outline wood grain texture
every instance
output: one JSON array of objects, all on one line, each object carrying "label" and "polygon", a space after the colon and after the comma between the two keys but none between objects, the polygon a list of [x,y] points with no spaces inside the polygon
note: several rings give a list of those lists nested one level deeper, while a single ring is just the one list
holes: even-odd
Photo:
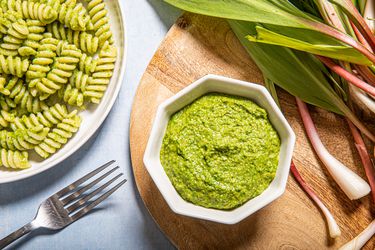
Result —
[{"label": "wood grain texture", "polygon": [[[173,214],[145,169],[142,160],[157,106],[167,98],[206,74],[217,74],[257,83],[262,83],[262,75],[243,48],[225,21],[219,19],[191,14],[184,14],[171,29],[151,61],[142,79],[135,97],[131,116],[130,133],[130,143],[133,169],[138,189],[143,200],[150,213],[163,231],[178,248],[186,249],[336,249],[362,231],[371,222],[370,201],[369,196],[358,201],[350,201],[337,186],[317,158],[305,134],[293,97],[281,90],[278,91],[282,109],[297,136],[294,160],[302,175],[333,213],[342,231],[342,236],[335,240],[329,239],[326,224],[320,212],[300,188],[292,176],[289,177],[287,189],[283,196],[265,208],[236,225],[223,225]],[[322,140],[330,152],[344,163],[363,177],[365,176],[346,123],[342,118],[322,110],[313,108],[311,112]],[[375,249],[375,240],[371,240],[364,249]]]}]

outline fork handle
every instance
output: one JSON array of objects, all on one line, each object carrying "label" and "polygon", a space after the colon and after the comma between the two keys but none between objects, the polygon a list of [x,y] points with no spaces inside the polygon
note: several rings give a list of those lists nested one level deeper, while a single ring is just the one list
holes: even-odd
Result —
[{"label": "fork handle", "polygon": [[4,248],[16,240],[29,233],[39,227],[34,224],[36,223],[30,222],[19,229],[10,234],[4,238],[0,240],[0,249],[2,249]]}]

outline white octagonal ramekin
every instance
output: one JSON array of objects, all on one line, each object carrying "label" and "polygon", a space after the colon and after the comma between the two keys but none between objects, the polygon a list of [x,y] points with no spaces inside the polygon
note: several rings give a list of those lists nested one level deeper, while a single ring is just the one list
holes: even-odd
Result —
[{"label": "white octagonal ramekin", "polygon": [[[166,201],[170,207],[175,213],[200,219],[208,220],[225,224],[235,224],[267,205],[282,195],[285,190],[291,162],[295,141],[295,135],[290,126],[277,105],[265,87],[260,85],[215,75],[207,75],[182,90],[172,97],[163,102],[158,108],[144,156],[143,161],[150,175]],[[229,211],[205,208],[200,206],[195,205],[182,199],[173,186],[162,166],[160,160],[160,151],[164,135],[170,116],[203,95],[211,92],[216,92],[245,97],[253,101],[266,110],[272,124],[277,131],[281,140],[281,145],[279,158],[279,162],[275,178],[264,192],[235,209]]]}]

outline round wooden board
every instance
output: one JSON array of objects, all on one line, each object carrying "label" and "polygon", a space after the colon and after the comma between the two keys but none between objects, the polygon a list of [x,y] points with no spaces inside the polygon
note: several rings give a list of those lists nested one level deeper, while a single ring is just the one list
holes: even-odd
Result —
[{"label": "round wooden board", "polygon": [[[142,79],[136,94],[131,115],[130,134],[130,143],[133,169],[138,189],[147,208],[161,229],[178,248],[185,249],[293,249],[336,249],[362,231],[371,222],[370,198],[366,197],[358,201],[350,201],[340,190],[316,157],[306,137],[293,97],[281,90],[278,91],[282,109],[297,136],[294,160],[302,175],[332,212],[341,228],[342,236],[335,240],[329,238],[325,222],[320,212],[300,188],[294,179],[290,176],[285,194],[265,208],[236,225],[224,225],[177,215],[171,211],[147,172],[142,161],[156,109],[160,103],[194,81],[207,74],[218,74],[246,81],[262,83],[262,76],[224,20],[186,13],[178,19],[153,57]],[[355,171],[365,177],[358,157],[345,121],[337,116],[314,107],[311,111],[321,137],[330,152]],[[375,249],[375,240],[371,240],[364,249]]]}]

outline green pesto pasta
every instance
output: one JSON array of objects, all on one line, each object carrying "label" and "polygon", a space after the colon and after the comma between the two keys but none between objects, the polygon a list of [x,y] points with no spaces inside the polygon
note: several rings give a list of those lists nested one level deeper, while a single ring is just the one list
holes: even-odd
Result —
[{"label": "green pesto pasta", "polygon": [[34,127],[30,129],[19,129],[15,131],[10,131],[4,130],[0,131],[0,144],[1,148],[12,150],[21,150],[21,151],[33,149],[37,145],[38,145],[44,141],[50,129],[42,126],[37,126],[39,127]]},{"label": "green pesto pasta", "polygon": [[28,69],[29,65],[29,61],[26,59],[22,59],[21,57],[15,56],[9,56],[5,57],[4,55],[0,54],[0,74],[6,74],[13,75],[18,77],[22,77],[26,72]]},{"label": "green pesto pasta", "polygon": [[73,44],[84,52],[92,55],[96,53],[99,47],[99,38],[85,31],[79,31],[66,28],[64,24],[56,22],[53,23],[48,25],[47,28],[48,32],[52,34],[54,38],[67,41],[71,44]]},{"label": "green pesto pasta", "polygon": [[7,128],[13,120],[14,118],[12,114],[5,110],[1,110],[0,115],[0,129]]},{"label": "green pesto pasta", "polygon": [[47,138],[35,147],[35,150],[41,157],[46,158],[57,151],[60,148],[72,137],[74,133],[76,133],[80,125],[81,121],[78,115],[73,116],[73,117],[62,120],[62,122],[57,124],[56,128],[52,129],[51,133],[48,133]]},{"label": "green pesto pasta", "polygon": [[17,169],[25,169],[30,167],[30,163],[28,161],[28,152],[26,151],[16,151],[8,150],[4,148],[0,149],[0,166],[2,166],[6,168]]},{"label": "green pesto pasta", "polygon": [[0,170],[4,168],[15,169],[24,169],[30,167],[29,154],[33,152],[40,156],[40,160],[50,157],[66,144],[78,130],[81,124],[80,111],[84,109],[87,105],[98,104],[104,95],[113,73],[117,55],[106,6],[104,0],[0,0]]},{"label": "green pesto pasta", "polygon": [[35,56],[37,53],[38,48],[41,46],[40,41],[44,38],[43,33],[45,32],[45,28],[44,23],[38,20],[34,20],[28,19],[26,21],[27,27],[28,25],[29,34],[26,39],[18,50],[18,53],[22,56],[28,57],[29,56]]},{"label": "green pesto pasta", "polygon": [[5,56],[14,56],[18,55],[18,50],[21,46],[23,42],[27,37],[29,33],[26,22],[22,19],[18,19],[16,22],[12,23],[11,24],[8,31],[7,30],[7,34],[3,37],[2,42],[0,45],[0,54],[4,55]]},{"label": "green pesto pasta", "polygon": [[[28,112],[35,113],[40,111],[48,107],[46,104],[37,97],[32,96],[24,82],[21,78],[15,77],[10,77],[7,83],[3,88],[9,92],[9,94],[4,96],[4,99],[9,102],[13,102],[19,108]],[[1,61],[1,57],[0,55],[0,59]]]}]

